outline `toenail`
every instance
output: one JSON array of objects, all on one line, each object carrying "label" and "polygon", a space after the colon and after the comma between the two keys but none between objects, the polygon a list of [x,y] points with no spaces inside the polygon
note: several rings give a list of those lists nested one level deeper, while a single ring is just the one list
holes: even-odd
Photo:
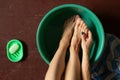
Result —
[{"label": "toenail", "polygon": [[86,33],[82,32],[80,33],[83,35]]}]

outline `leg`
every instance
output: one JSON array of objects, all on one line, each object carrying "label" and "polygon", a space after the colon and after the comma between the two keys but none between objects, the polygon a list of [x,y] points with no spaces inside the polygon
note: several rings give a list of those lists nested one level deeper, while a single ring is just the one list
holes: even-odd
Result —
[{"label": "leg", "polygon": [[80,31],[81,25],[80,27],[80,22],[81,18],[80,20],[79,16],[77,16],[75,22],[76,22],[74,30],[74,33],[71,41],[70,50],[70,56],[66,69],[65,76],[65,80],[80,80],[81,71],[80,70],[80,63],[79,56],[79,52],[81,41],[80,35]]},{"label": "leg", "polygon": [[61,80],[61,77],[64,71],[65,65],[65,60],[66,52],[70,42],[73,32],[73,30],[75,22],[74,23],[75,19],[74,21],[75,17],[74,15],[73,17],[72,17],[65,22],[64,27],[65,28],[64,31],[61,41],[60,41],[58,49],[55,54],[51,62],[50,63],[48,70],[45,77],[45,80]]},{"label": "leg", "polygon": [[92,44],[92,36],[91,32],[87,27],[85,23],[83,21],[83,27],[82,25],[81,31],[82,35],[81,33],[82,37],[82,43],[81,44],[83,52],[82,63],[82,76],[83,80],[91,80],[90,69],[89,56],[90,49]]}]

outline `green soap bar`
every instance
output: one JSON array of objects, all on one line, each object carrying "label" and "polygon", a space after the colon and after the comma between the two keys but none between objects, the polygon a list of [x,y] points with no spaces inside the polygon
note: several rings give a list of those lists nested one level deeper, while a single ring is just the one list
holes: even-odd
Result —
[{"label": "green soap bar", "polygon": [[23,57],[23,51],[24,53],[23,48],[22,42],[16,39],[13,39],[11,40],[7,43],[6,49],[7,51],[7,56],[10,61],[12,62],[16,62],[20,61]]},{"label": "green soap bar", "polygon": [[19,48],[19,44],[16,43],[14,44],[9,48],[9,52],[12,54],[16,52]]}]

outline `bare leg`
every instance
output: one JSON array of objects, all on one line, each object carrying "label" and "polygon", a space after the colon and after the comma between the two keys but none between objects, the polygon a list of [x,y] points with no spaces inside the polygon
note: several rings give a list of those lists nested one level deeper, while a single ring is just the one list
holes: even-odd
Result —
[{"label": "bare leg", "polygon": [[55,54],[50,64],[47,72],[45,78],[45,80],[61,80],[61,77],[64,71],[65,65],[65,58],[67,49],[70,43],[70,42],[73,32],[74,28],[73,30],[75,24],[74,20],[75,22],[75,16],[72,17],[65,22],[64,27],[65,28],[64,31],[61,41],[60,41],[58,49]]},{"label": "bare leg", "polygon": [[90,49],[93,41],[92,39],[92,35],[91,31],[87,28],[86,24],[83,22],[83,27],[82,25],[81,34],[83,32],[85,33],[80,35],[82,35],[82,43],[81,44],[83,52],[82,63],[82,79],[85,80],[91,80],[90,69],[89,56]]},{"label": "bare leg", "polygon": [[76,22],[74,30],[74,33],[71,41],[70,50],[70,56],[66,69],[65,76],[65,80],[80,80],[81,76],[81,72],[80,69],[81,71],[80,67],[79,52],[81,41],[80,32],[81,26],[80,21],[82,20],[78,17],[80,16],[77,16],[75,22]]}]

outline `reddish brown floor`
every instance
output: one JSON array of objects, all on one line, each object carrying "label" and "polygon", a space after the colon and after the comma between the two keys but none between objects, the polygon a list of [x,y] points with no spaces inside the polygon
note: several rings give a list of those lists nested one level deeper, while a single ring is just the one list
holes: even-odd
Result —
[{"label": "reddish brown floor", "polygon": [[[106,32],[114,34],[119,37],[120,37],[120,0],[0,0],[0,80],[44,80],[44,77],[48,66],[42,59],[38,52],[36,45],[36,32],[39,23],[43,17],[48,11],[56,6],[67,3],[73,3],[80,4],[89,8],[98,16],[103,24],[105,31]],[[14,38],[18,39],[22,41],[24,46],[24,58],[21,62],[17,63],[13,63],[8,60],[6,54],[6,45],[9,40]]]}]

